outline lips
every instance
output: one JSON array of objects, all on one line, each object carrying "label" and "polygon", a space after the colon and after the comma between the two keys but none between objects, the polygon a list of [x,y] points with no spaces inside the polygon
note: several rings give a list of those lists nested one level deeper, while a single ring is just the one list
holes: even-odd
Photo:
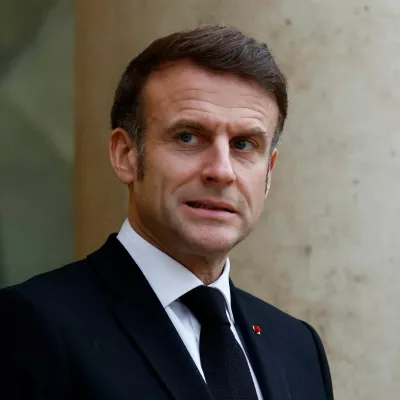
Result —
[{"label": "lips", "polygon": [[225,203],[208,201],[190,201],[185,203],[192,208],[209,209],[207,210],[223,211],[231,213],[235,213],[236,212],[234,208],[230,205]]}]

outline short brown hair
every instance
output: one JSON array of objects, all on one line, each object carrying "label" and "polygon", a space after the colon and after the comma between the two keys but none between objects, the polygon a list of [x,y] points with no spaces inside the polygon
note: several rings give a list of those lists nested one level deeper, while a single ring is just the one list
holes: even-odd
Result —
[{"label": "short brown hair", "polygon": [[111,112],[111,120],[112,130],[120,127],[126,130],[137,145],[139,153],[138,171],[139,175],[143,175],[142,154],[144,150],[144,135],[145,129],[141,112],[140,101],[141,92],[151,73],[166,63],[186,59],[190,59],[202,67],[221,72],[230,73],[256,82],[275,97],[279,110],[279,116],[277,128],[272,143],[272,150],[279,141],[287,114],[288,103],[286,78],[280,70],[266,44],[244,34],[235,28],[227,26],[207,25],[191,30],[174,33],[168,36],[156,40],[140,54],[131,61],[123,74],[117,87]]}]

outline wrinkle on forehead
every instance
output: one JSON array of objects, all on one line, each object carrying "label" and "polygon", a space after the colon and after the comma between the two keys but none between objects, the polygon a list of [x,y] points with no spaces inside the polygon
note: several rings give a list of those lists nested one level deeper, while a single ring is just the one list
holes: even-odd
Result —
[{"label": "wrinkle on forehead", "polygon": [[220,117],[226,119],[256,119],[270,130],[270,125],[274,129],[278,119],[279,111],[274,97],[258,84],[236,76],[232,74],[215,72],[202,68],[191,62],[181,61],[152,74],[143,90],[143,99],[145,103],[147,118],[152,119],[162,119],[171,115],[188,111],[212,114],[215,117]]}]

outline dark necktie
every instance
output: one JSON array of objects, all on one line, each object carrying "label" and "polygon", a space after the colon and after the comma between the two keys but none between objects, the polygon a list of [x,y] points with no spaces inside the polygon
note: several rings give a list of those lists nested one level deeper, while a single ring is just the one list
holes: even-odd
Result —
[{"label": "dark necktie", "polygon": [[199,286],[182,296],[181,300],[195,316],[201,325],[200,342],[200,356],[202,368],[208,385],[216,400],[257,400],[257,395],[246,358],[242,349],[230,328],[230,323],[227,316],[225,300],[221,292],[217,289],[204,286]]}]

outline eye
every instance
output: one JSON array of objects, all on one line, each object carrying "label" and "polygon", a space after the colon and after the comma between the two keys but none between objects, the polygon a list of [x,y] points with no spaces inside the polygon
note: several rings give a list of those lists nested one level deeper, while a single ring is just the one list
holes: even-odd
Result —
[{"label": "eye", "polygon": [[179,134],[178,137],[181,141],[182,142],[186,144],[193,144],[197,143],[198,138],[193,134],[187,132],[183,132]]},{"label": "eye", "polygon": [[249,151],[254,149],[255,145],[250,141],[245,139],[239,139],[234,142],[234,147],[239,150],[245,151]]}]

